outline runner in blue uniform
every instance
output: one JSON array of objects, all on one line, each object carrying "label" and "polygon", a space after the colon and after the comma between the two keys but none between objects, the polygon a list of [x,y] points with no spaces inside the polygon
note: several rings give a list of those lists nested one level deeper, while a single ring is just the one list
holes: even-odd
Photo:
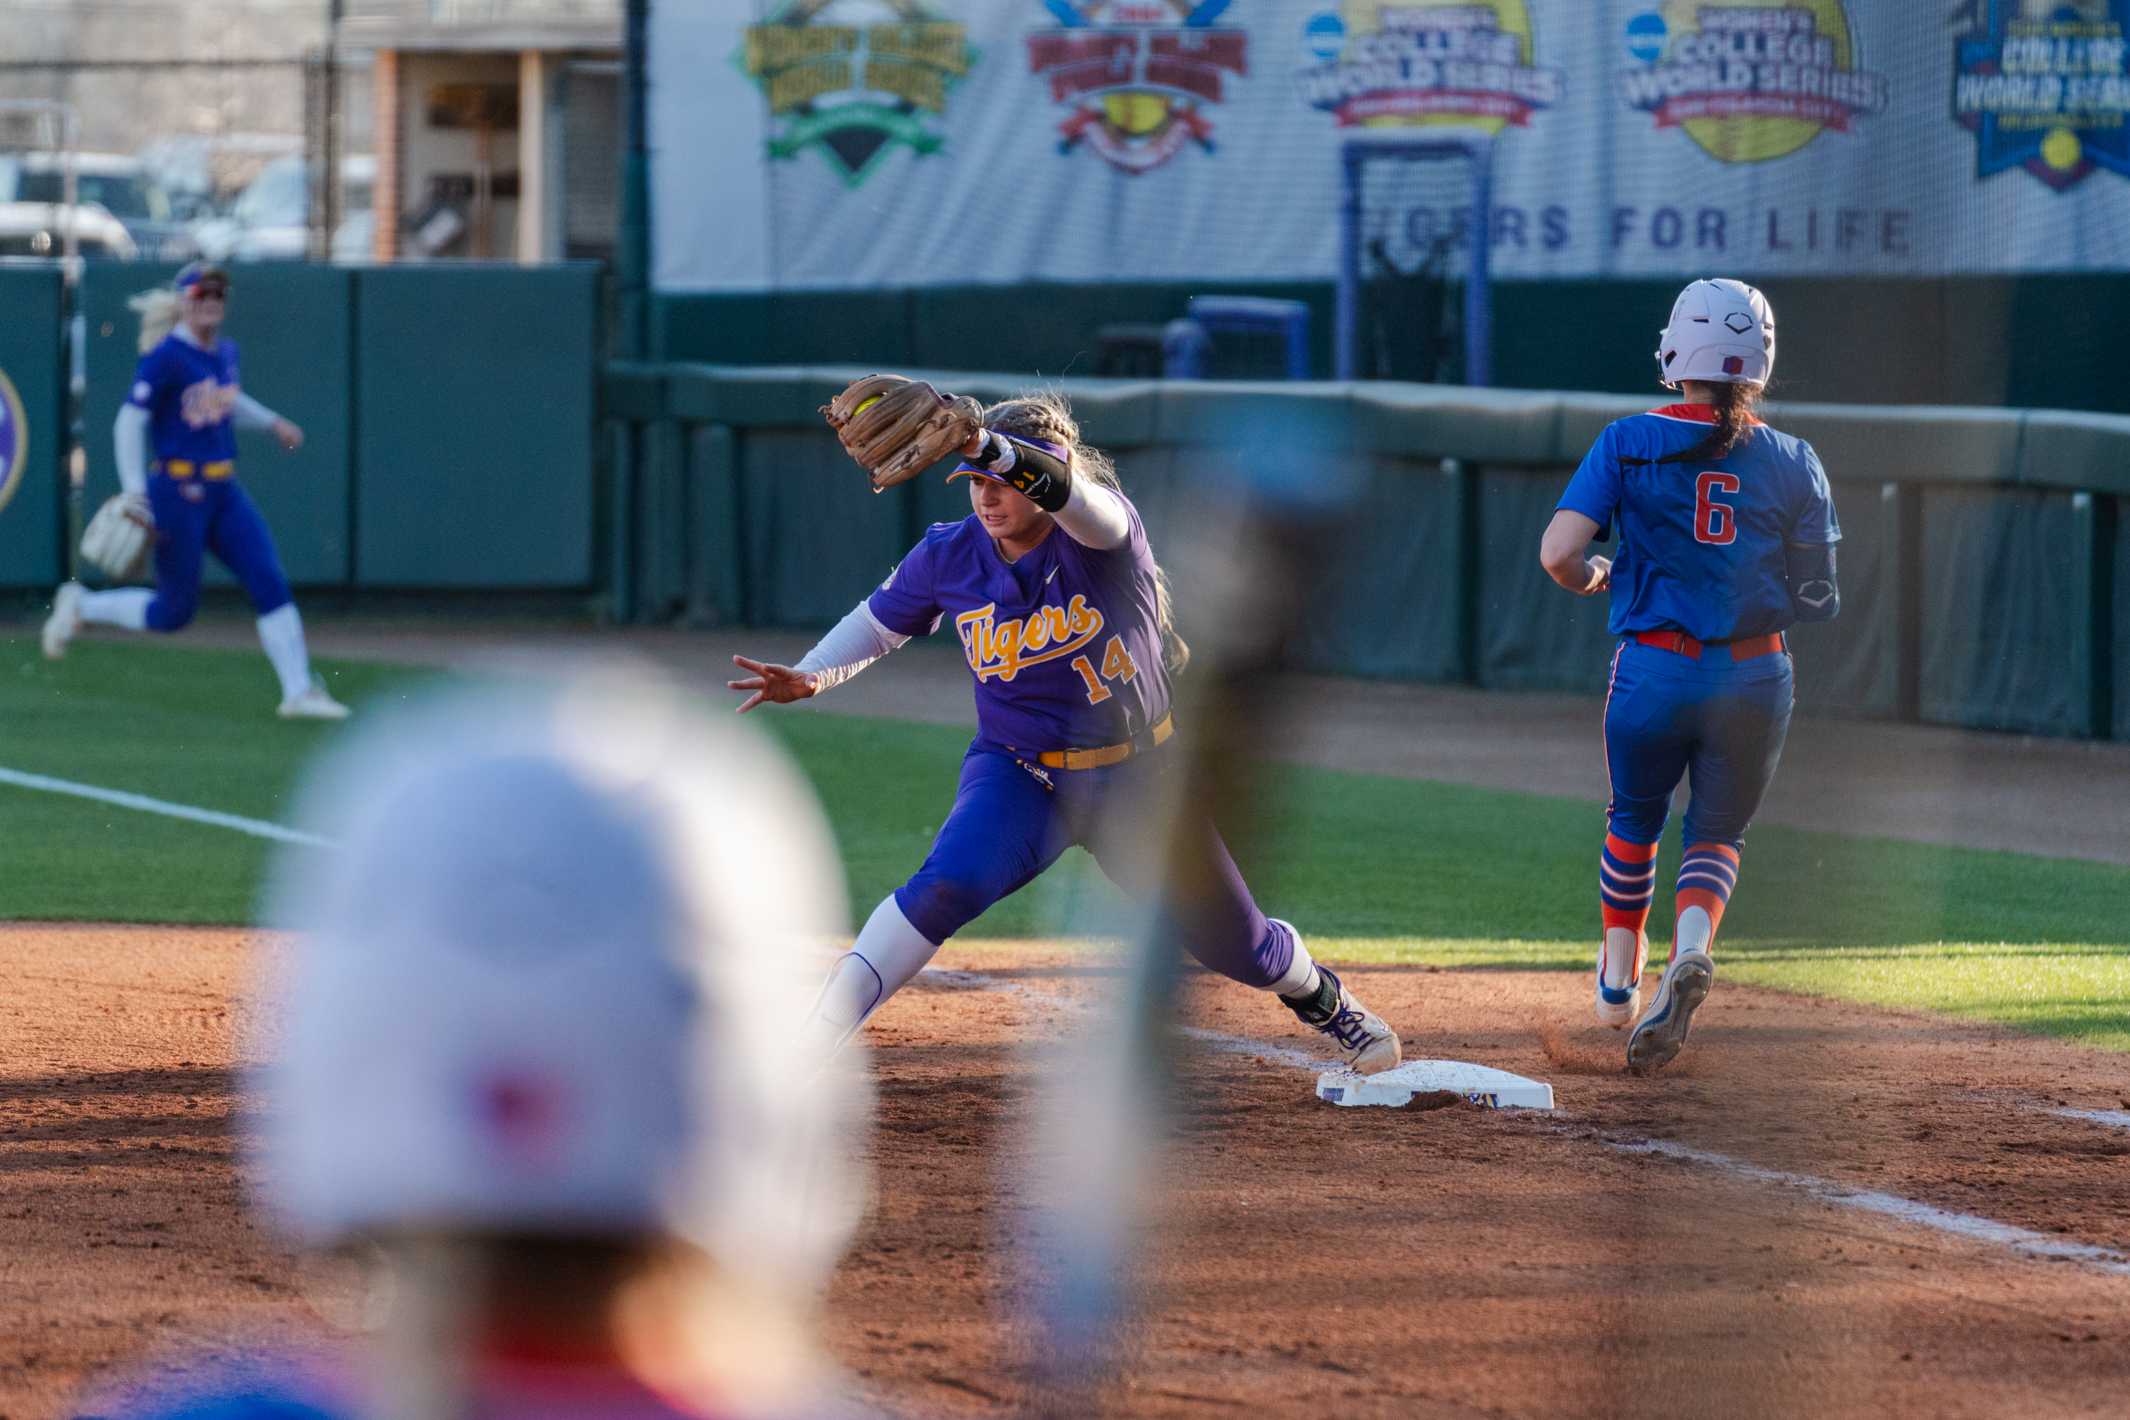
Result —
[{"label": "runner in blue uniform", "polygon": [[[1675,888],[1675,930],[1668,967],[1628,1044],[1630,1068],[1657,1069],[1676,1055],[1713,980],[1712,944],[1738,876],[1743,836],[1775,772],[1793,709],[1792,665],[1783,631],[1794,623],[1831,620],[1839,610],[1834,547],[1841,535],[1825,473],[1811,445],[1763,425],[1753,413],[1775,362],[1775,320],[1763,294],[1735,280],[1693,282],[1678,298],[1658,352],[1662,382],[1684,401],[1619,421],[1604,430],[1572,479],[1541,542],[1541,564],[1560,585],[1585,596],[1611,589],[1610,631],[1618,638],[1604,716],[1604,743],[1612,790],[1600,877],[1603,935],[1598,957],[1595,1010],[1600,1022],[1622,1027],[1637,1021],[1658,848],[1675,785],[1691,776],[1682,862]],[[1619,538],[1616,558],[1586,557],[1587,546],[1612,528]]]}]

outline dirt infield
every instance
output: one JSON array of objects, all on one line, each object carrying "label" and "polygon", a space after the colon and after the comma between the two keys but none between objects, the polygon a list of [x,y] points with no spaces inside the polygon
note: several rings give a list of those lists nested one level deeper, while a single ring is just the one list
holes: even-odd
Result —
[{"label": "dirt infield", "polygon": [[[2119,1413],[2130,1379],[2130,1131],[2051,1110],[2130,1111],[2130,1059],[1930,1018],[1718,985],[1686,1056],[1656,1080],[1619,1074],[1620,1037],[1588,1025],[1580,976],[1407,968],[1353,973],[1417,1053],[1475,1060],[1551,1079],[1562,1107],[1552,1115],[1334,1109],[1313,1100],[1310,1074],[1286,1056],[1198,1050],[1183,1068],[1181,1134],[1163,1169],[1164,1222],[1146,1256],[1150,1302],[1107,1410],[1128,1415],[2037,1415]],[[242,1214],[232,1131],[245,936],[222,930],[8,926],[9,991],[0,1003],[11,1063],[0,1090],[0,1417],[63,1416],[83,1378],[160,1345],[214,1354],[254,1338],[299,1336],[346,1310],[345,1282],[319,1279]],[[863,1393],[898,1415],[1010,1415],[1026,1404],[1025,1344],[1002,1251],[1033,1093],[1031,1043],[1053,1040],[1115,988],[1114,975],[1088,958],[1023,946],[958,951],[887,1010],[873,1032],[882,1099],[876,1204],[830,1299],[835,1346]],[[1261,996],[1199,978],[1189,1015],[1200,1027],[1290,1050],[1312,1044]],[[1940,1211],[1907,1222],[1842,1191],[1873,1191]]]}]

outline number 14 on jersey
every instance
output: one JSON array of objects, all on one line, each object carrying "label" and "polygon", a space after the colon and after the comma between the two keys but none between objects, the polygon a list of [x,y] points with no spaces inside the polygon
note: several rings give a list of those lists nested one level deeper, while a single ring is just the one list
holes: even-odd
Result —
[{"label": "number 14 on jersey", "polygon": [[1074,657],[1069,665],[1083,679],[1089,704],[1099,704],[1111,697],[1113,692],[1103,681],[1129,683],[1138,673],[1136,664],[1125,647],[1121,636],[1112,636],[1106,645],[1099,677],[1089,657],[1084,654]]}]

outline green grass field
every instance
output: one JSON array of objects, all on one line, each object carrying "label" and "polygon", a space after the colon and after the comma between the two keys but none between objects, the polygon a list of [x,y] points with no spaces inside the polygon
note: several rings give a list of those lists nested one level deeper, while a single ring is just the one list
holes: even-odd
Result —
[{"label": "green grass field", "polygon": [[[1725,979],[2003,1023],[2114,1049],[2130,1046],[2130,868],[1760,827],[1753,832],[1721,944]],[[1603,817],[1591,802],[1293,768],[1268,775],[1259,830],[1236,847],[1261,901],[1298,922],[1330,959],[1586,972],[1594,939],[1596,859]],[[262,819],[281,819],[301,763],[334,729],[276,720],[271,674],[258,654],[85,640],[58,666],[42,661],[32,635],[0,639],[0,766]],[[271,844],[234,832],[2,785],[10,850],[0,885],[0,918],[244,923]],[[799,712],[755,716],[790,746],[819,788],[846,857],[855,909],[861,914],[919,863],[949,801],[966,735],[952,728]],[[1008,937],[1055,932],[1061,919],[1100,927],[1110,895],[1078,853],[1058,872],[975,923],[969,936]],[[364,664],[322,663],[336,694],[362,707],[407,692],[425,673]],[[1659,879],[1676,863],[1676,831]]]}]

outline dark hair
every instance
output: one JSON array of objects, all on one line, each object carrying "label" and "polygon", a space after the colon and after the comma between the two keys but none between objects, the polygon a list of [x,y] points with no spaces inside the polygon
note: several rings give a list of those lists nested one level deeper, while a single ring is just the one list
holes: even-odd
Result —
[{"label": "dark hair", "polygon": [[1755,409],[1761,397],[1762,387],[1756,384],[1740,383],[1717,383],[1711,385],[1714,426],[1702,441],[1686,451],[1666,458],[1662,463],[1720,461],[1752,438]]}]

